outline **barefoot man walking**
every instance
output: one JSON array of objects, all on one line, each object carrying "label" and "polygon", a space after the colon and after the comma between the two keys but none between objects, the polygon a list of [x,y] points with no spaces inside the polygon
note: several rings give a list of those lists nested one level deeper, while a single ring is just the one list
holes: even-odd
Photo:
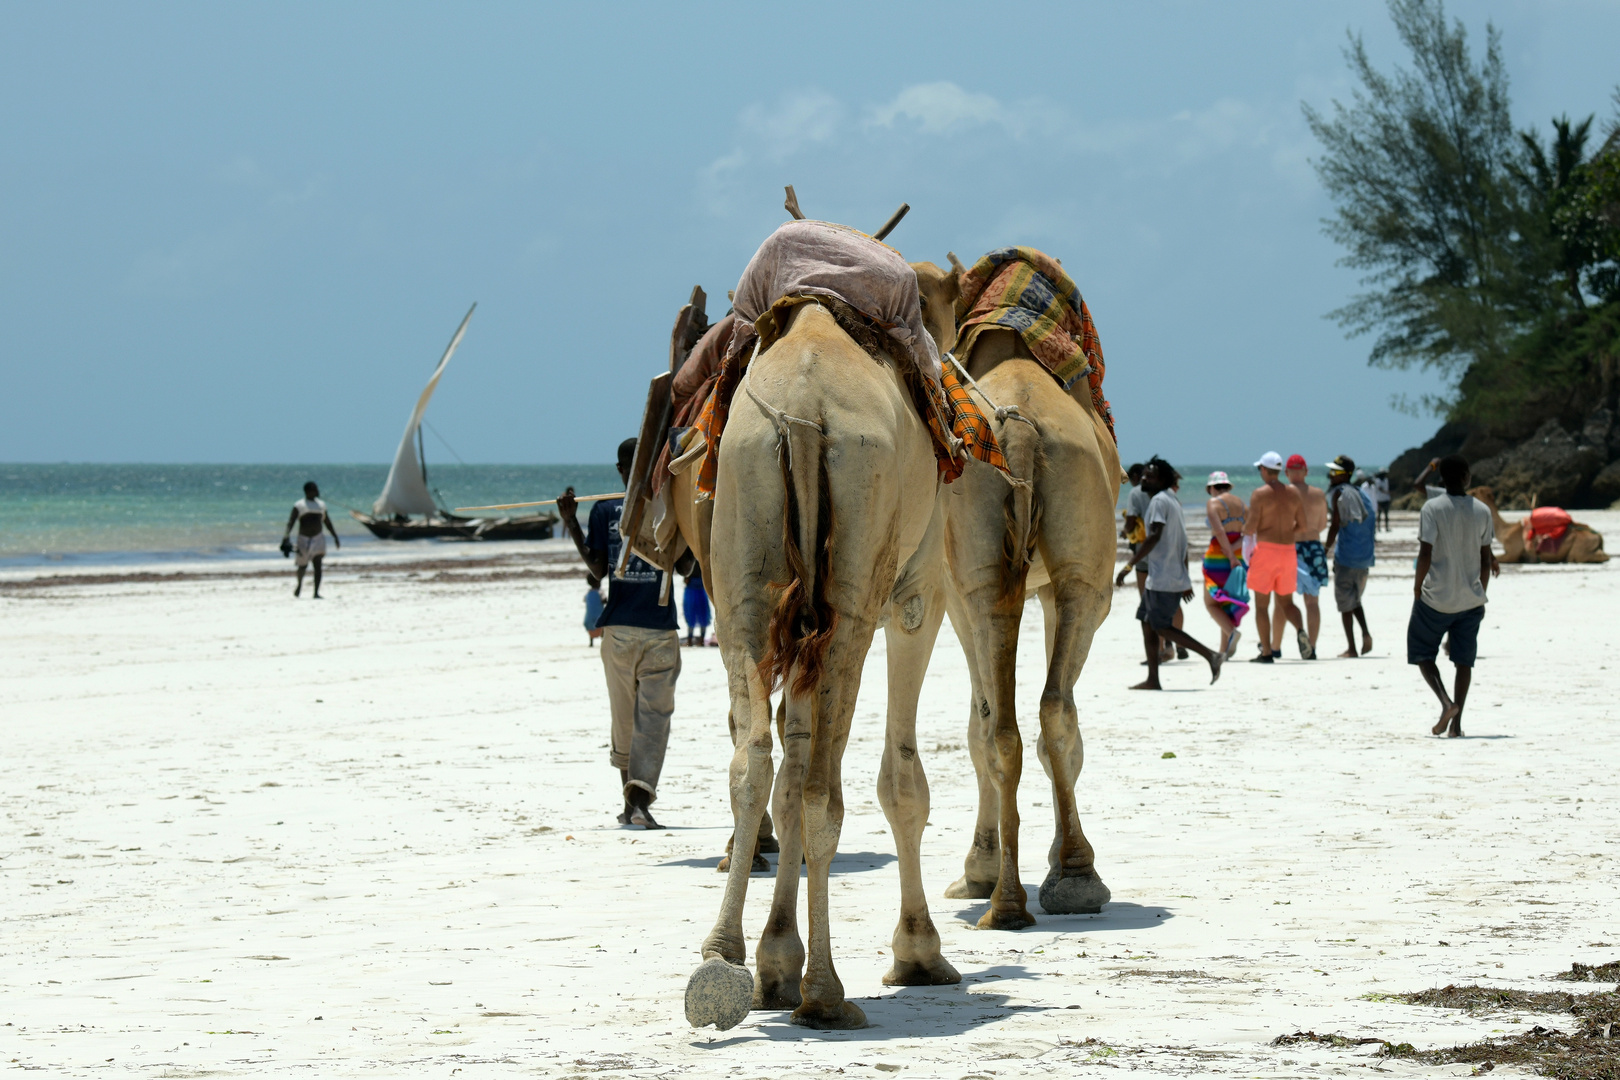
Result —
[{"label": "barefoot man walking", "polygon": [[1347,649],[1339,658],[1356,658],[1358,654],[1354,634],[1354,623],[1358,622],[1362,633],[1361,655],[1369,653],[1373,645],[1362,602],[1370,569],[1375,564],[1376,498],[1364,488],[1352,485],[1355,461],[1347,455],[1341,455],[1328,465],[1330,488],[1328,500],[1332,513],[1326,546],[1333,558],[1334,596],[1346,636]]},{"label": "barefoot man walking", "polygon": [[[320,499],[317,485],[312,480],[304,485],[305,498],[295,503],[288,520],[282,543],[283,553],[296,553],[296,574],[295,597],[300,596],[307,566],[313,565],[313,598],[320,599],[325,542],[324,530],[330,531],[335,546],[341,547],[341,541],[332,524],[324,502]],[[300,534],[289,552],[289,537],[296,522]]]},{"label": "barefoot man walking", "polygon": [[[1292,598],[1297,582],[1297,556],[1294,539],[1304,524],[1303,502],[1299,492],[1279,480],[1284,462],[1276,451],[1267,451],[1256,464],[1264,484],[1252,494],[1244,534],[1255,538],[1255,548],[1249,563],[1247,583],[1254,596],[1254,609],[1261,653],[1250,662],[1272,663],[1280,653],[1284,630],[1289,622],[1300,622]],[[1272,595],[1277,596],[1275,615],[1271,613],[1269,601]]]},{"label": "barefoot man walking", "polygon": [[1212,685],[1219,678],[1224,656],[1207,648],[1173,624],[1181,604],[1190,601],[1194,595],[1188,570],[1187,538],[1180,504],[1173,491],[1180,475],[1166,463],[1155,457],[1143,472],[1142,487],[1152,496],[1145,511],[1146,538],[1118,574],[1114,586],[1122,587],[1126,577],[1139,563],[1147,564],[1147,578],[1136,616],[1141,622],[1148,669],[1147,679],[1130,689],[1159,691],[1160,638],[1201,655],[1210,665]]},{"label": "barefoot man walking", "polygon": [[[1436,463],[1446,493],[1428,499],[1420,513],[1420,547],[1414,589],[1415,598],[1408,629],[1408,662],[1419,667],[1424,679],[1441,703],[1441,715],[1431,734],[1462,737],[1461,717],[1471,682],[1471,670],[1477,655],[1477,637],[1487,599],[1487,585],[1494,563],[1491,547],[1495,535],[1490,511],[1465,491],[1470,471],[1467,461],[1453,454]],[[1450,633],[1449,656],[1456,668],[1453,695],[1448,696],[1436,662],[1442,637]]]},{"label": "barefoot man walking", "polygon": [[1302,659],[1314,660],[1320,625],[1319,592],[1330,581],[1322,534],[1328,527],[1328,510],[1324,493],[1307,482],[1309,468],[1303,455],[1293,453],[1285,465],[1290,487],[1300,494],[1305,521],[1302,527],[1294,532],[1297,563],[1296,587],[1305,604],[1305,623],[1303,627],[1295,620],[1297,644]]}]

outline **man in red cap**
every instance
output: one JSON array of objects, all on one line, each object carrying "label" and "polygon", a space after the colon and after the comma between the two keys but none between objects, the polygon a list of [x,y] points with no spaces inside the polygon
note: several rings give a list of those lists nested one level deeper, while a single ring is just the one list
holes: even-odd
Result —
[{"label": "man in red cap", "polygon": [[1297,561],[1297,590],[1305,605],[1305,626],[1301,626],[1297,619],[1291,620],[1296,628],[1296,639],[1302,659],[1316,660],[1315,651],[1320,625],[1319,592],[1330,580],[1325,550],[1320,538],[1328,526],[1328,510],[1324,492],[1306,483],[1309,470],[1305,457],[1296,453],[1286,461],[1286,471],[1290,485],[1301,496],[1304,521],[1294,536]]},{"label": "man in red cap", "polygon": [[[1255,545],[1247,574],[1247,583],[1254,596],[1254,609],[1261,650],[1253,662],[1272,663],[1281,650],[1285,623],[1300,621],[1291,599],[1297,585],[1297,555],[1293,538],[1305,521],[1300,494],[1279,479],[1285,464],[1279,453],[1269,450],[1255,463],[1264,482],[1251,496],[1249,512],[1244,527],[1245,537],[1254,537]],[[1275,621],[1270,613],[1270,598],[1274,593],[1277,598]]]}]

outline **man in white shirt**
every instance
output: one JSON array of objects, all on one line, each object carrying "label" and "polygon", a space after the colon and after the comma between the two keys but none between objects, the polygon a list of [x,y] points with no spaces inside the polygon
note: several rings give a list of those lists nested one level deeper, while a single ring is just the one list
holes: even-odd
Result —
[{"label": "man in white shirt", "polygon": [[1181,604],[1190,601],[1194,595],[1188,568],[1187,538],[1181,507],[1173,489],[1181,476],[1167,463],[1156,457],[1148,463],[1141,484],[1151,497],[1145,512],[1146,538],[1118,574],[1114,585],[1121,588],[1127,575],[1139,564],[1147,565],[1147,579],[1135,617],[1141,622],[1148,669],[1147,679],[1131,689],[1159,691],[1160,639],[1200,654],[1210,665],[1213,684],[1219,677],[1224,656],[1207,648],[1174,624]]},{"label": "man in white shirt", "polygon": [[[325,503],[320,499],[317,485],[312,480],[304,485],[305,498],[295,503],[288,520],[281,546],[284,555],[296,554],[296,576],[295,597],[300,596],[306,568],[313,564],[313,598],[319,599],[322,576],[322,565],[326,549],[323,528],[331,533],[335,546],[342,546],[328,515]],[[289,537],[296,522],[299,532],[296,545],[290,542]]]},{"label": "man in white shirt", "polygon": [[[1461,717],[1471,682],[1471,670],[1477,656],[1477,637],[1487,600],[1487,586],[1494,562],[1491,549],[1494,533],[1491,514],[1484,505],[1465,492],[1470,466],[1461,456],[1451,455],[1434,463],[1444,485],[1443,494],[1427,499],[1420,516],[1420,547],[1414,589],[1415,600],[1408,628],[1408,663],[1416,665],[1441,703],[1441,716],[1431,734],[1462,737]],[[1449,634],[1449,656],[1456,668],[1453,694],[1448,696],[1436,663],[1442,638]]]}]

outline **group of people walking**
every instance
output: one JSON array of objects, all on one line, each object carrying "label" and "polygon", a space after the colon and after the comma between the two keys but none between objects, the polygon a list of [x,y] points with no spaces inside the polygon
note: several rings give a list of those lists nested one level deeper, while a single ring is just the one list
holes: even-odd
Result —
[{"label": "group of people walking", "polygon": [[[1309,465],[1301,454],[1286,460],[1272,450],[1255,463],[1263,481],[1247,503],[1233,492],[1231,480],[1223,470],[1211,473],[1206,483],[1206,518],[1212,535],[1203,556],[1203,604],[1220,631],[1218,647],[1206,650],[1182,630],[1180,604],[1194,595],[1184,556],[1186,536],[1179,496],[1180,473],[1158,456],[1127,471],[1133,486],[1126,502],[1123,533],[1133,553],[1115,583],[1120,586],[1131,569],[1136,569],[1149,675],[1136,689],[1159,689],[1157,666],[1172,655],[1205,654],[1217,679],[1221,662],[1236,655],[1242,619],[1253,609],[1260,647],[1252,662],[1272,664],[1280,656],[1287,627],[1293,625],[1300,659],[1315,660],[1320,623],[1319,597],[1330,582],[1346,635],[1345,658],[1354,658],[1373,647],[1361,600],[1374,559],[1377,500],[1371,493],[1351,482],[1356,471],[1354,460],[1342,454],[1327,465],[1329,483],[1326,491],[1308,484]],[[1292,599],[1298,593],[1304,602],[1303,615]],[[1361,632],[1359,653],[1355,629]]]},{"label": "group of people walking", "polygon": [[[1160,664],[1195,652],[1209,663],[1213,683],[1240,643],[1242,618],[1253,610],[1258,640],[1253,663],[1274,664],[1281,655],[1287,627],[1293,626],[1299,658],[1316,660],[1322,591],[1330,584],[1346,639],[1345,660],[1368,654],[1374,645],[1363,606],[1369,572],[1375,564],[1375,534],[1388,502],[1347,454],[1326,463],[1327,489],[1311,486],[1306,458],[1269,451],[1255,463],[1263,482],[1244,503],[1223,470],[1208,475],[1205,510],[1211,536],[1202,560],[1204,605],[1219,629],[1219,646],[1208,649],[1183,629],[1181,606],[1194,596],[1187,564],[1187,535],[1178,492],[1182,475],[1160,457],[1130,467],[1122,534],[1132,553],[1114,581],[1117,588],[1135,570],[1148,675],[1131,689],[1158,690]],[[1417,666],[1442,704],[1442,714],[1432,733],[1459,736],[1490,574],[1497,572],[1490,511],[1466,492],[1468,462],[1456,457],[1433,462],[1418,482],[1427,497],[1420,519],[1413,609],[1408,628],[1408,662]],[[1443,644],[1458,672],[1448,694],[1435,663]],[[1444,488],[1422,486],[1431,471],[1439,473]],[[1293,602],[1296,594],[1303,600],[1304,612]]]}]

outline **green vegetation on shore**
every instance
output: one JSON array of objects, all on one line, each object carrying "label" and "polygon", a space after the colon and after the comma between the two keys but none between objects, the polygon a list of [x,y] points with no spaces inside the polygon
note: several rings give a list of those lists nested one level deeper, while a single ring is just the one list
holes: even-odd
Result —
[{"label": "green vegetation on shore", "polygon": [[1390,13],[1412,65],[1386,74],[1373,66],[1359,37],[1352,36],[1345,55],[1357,83],[1352,99],[1324,113],[1305,105],[1306,119],[1324,149],[1314,165],[1336,208],[1324,231],[1346,249],[1341,263],[1362,271],[1365,291],[1331,314],[1351,335],[1374,335],[1369,361],[1377,367],[1433,369],[1443,377],[1446,393],[1405,407],[1429,409],[1446,421],[1436,438],[1391,463],[1392,480],[1403,484],[1432,455],[1460,451],[1476,463],[1476,477],[1497,484],[1508,506],[1531,501],[1606,505],[1620,497],[1620,383],[1615,372],[1620,326],[1620,88],[1614,95],[1615,117],[1595,136],[1596,116],[1554,118],[1549,134],[1514,129],[1498,31],[1487,25],[1483,56],[1476,62],[1462,21],[1449,22],[1441,0],[1390,0]]}]

